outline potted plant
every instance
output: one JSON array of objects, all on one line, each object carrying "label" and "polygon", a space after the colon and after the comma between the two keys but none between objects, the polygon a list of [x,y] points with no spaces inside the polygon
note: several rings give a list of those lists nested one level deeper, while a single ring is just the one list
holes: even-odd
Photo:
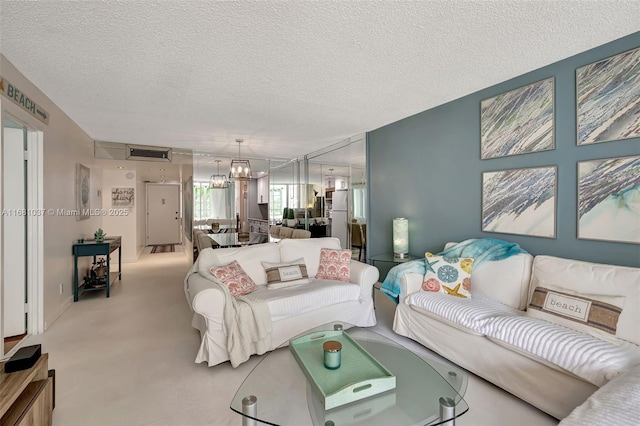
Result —
[{"label": "potted plant", "polygon": [[106,234],[100,227],[95,233],[94,235],[96,243],[100,243],[104,242],[104,237],[105,239]]}]

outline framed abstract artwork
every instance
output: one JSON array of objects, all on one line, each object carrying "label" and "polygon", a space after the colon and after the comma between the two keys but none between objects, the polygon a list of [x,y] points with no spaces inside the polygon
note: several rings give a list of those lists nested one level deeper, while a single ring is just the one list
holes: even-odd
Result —
[{"label": "framed abstract artwork", "polygon": [[82,220],[90,218],[90,169],[82,164],[76,163],[76,212],[77,210],[76,220]]},{"label": "framed abstract artwork", "polygon": [[481,159],[488,159],[554,149],[554,78],[548,78],[485,100],[481,101]]},{"label": "framed abstract artwork", "polygon": [[640,244],[640,156],[625,157],[593,160],[578,162],[577,179],[578,206],[577,229],[578,238]]},{"label": "framed abstract artwork", "polygon": [[498,171],[482,172],[482,231],[533,236],[549,238],[556,238],[556,214],[557,166],[546,166]]},{"label": "framed abstract artwork", "polygon": [[576,69],[576,81],[577,145],[585,145],[631,138],[640,137],[640,47]]}]

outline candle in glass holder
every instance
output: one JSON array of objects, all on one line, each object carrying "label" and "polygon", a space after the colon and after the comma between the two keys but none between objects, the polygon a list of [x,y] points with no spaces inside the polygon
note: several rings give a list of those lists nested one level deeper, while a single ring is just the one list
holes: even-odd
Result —
[{"label": "candle in glass holder", "polygon": [[330,340],[323,343],[323,347],[324,353],[324,366],[328,369],[334,370],[340,367],[341,363],[341,352],[342,346],[340,342]]}]

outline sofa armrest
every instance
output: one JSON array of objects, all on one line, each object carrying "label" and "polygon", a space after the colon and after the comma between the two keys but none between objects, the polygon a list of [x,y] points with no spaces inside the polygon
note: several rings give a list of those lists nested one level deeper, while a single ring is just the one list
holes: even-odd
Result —
[{"label": "sofa armrest", "polygon": [[375,267],[355,260],[351,260],[350,265],[350,282],[361,286],[361,291],[360,296],[361,300],[372,297],[373,285],[379,280],[379,270]]},{"label": "sofa armrest", "polygon": [[424,277],[422,274],[412,273],[406,273],[401,277],[400,284],[400,290],[399,301],[404,301],[405,298],[410,294],[421,290],[422,285]]},{"label": "sofa armrest", "polygon": [[604,424],[617,425],[635,425],[640,424],[640,413],[637,409],[640,403],[640,364],[630,370],[619,375],[603,386],[594,393],[582,404],[573,410],[570,415],[560,422],[558,426],[574,426]]},{"label": "sofa armrest", "polygon": [[189,277],[189,294],[191,298],[191,306],[194,311],[208,319],[218,322],[223,323],[223,316],[225,301],[225,297],[223,291],[215,283],[199,274],[195,273]]}]

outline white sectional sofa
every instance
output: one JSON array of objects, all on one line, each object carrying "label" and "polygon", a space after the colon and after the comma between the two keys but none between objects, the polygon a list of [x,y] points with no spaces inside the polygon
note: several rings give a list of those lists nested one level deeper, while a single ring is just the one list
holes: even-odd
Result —
[{"label": "white sectional sofa", "polygon": [[[319,264],[321,248],[340,249],[340,241],[336,238],[315,238],[311,239],[285,239],[275,243],[267,243],[238,248],[204,249],[185,280],[185,294],[194,313],[192,326],[200,331],[201,342],[195,359],[195,363],[206,362],[211,366],[230,360],[227,348],[227,330],[224,319],[225,296],[219,286],[205,276],[210,267],[226,265],[235,260],[259,287],[251,296],[267,301],[271,318],[271,350],[284,345],[292,338],[310,329],[333,321],[350,323],[359,326],[372,326],[376,324],[372,295],[373,285],[377,282],[379,274],[377,268],[354,260],[350,264],[350,282],[315,279]],[[310,283],[278,289],[267,288],[267,277],[262,262],[279,263],[292,261],[304,257]]]},{"label": "white sectional sofa", "polygon": [[[548,256],[533,257],[528,254],[519,254],[503,260],[482,263],[471,273],[472,299],[461,299],[443,294],[421,291],[423,276],[416,273],[405,273],[400,282],[401,291],[393,328],[399,334],[410,338],[559,419],[565,418],[576,407],[582,404],[599,388],[618,375],[625,375],[640,362],[640,269],[584,262]],[[605,333],[586,334],[546,320],[525,311],[538,287],[562,288],[566,293],[614,301],[624,307],[618,318],[616,335]]]}]

